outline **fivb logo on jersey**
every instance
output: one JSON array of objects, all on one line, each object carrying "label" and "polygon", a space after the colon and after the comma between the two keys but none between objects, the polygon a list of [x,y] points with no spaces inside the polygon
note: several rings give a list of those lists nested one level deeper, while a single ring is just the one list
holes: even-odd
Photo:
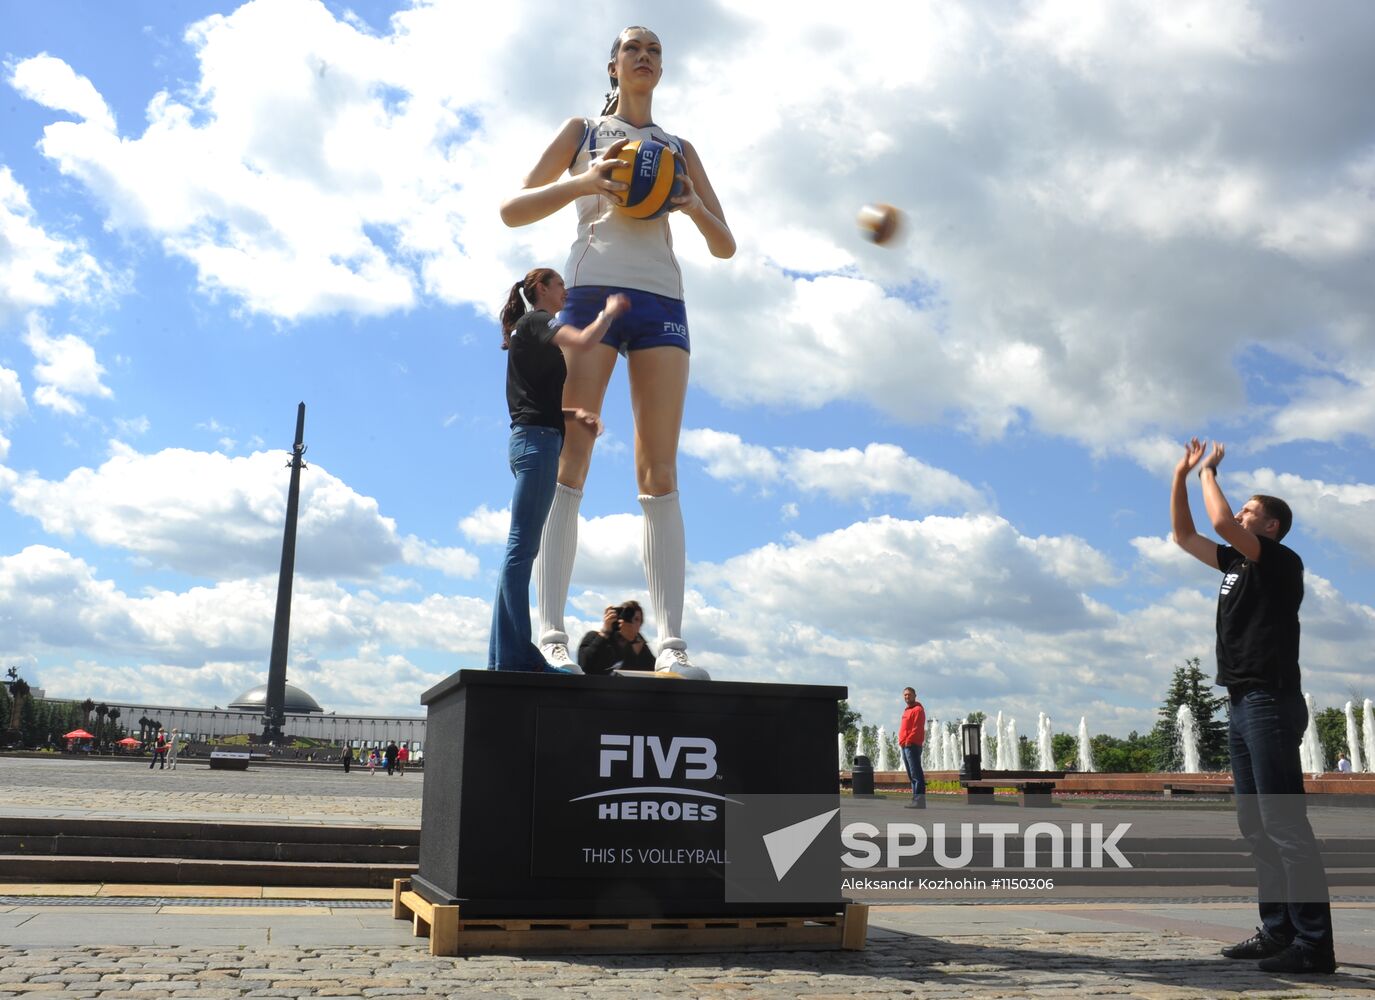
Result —
[{"label": "fivb logo on jersey", "polygon": [[[598,774],[600,778],[626,777],[636,780],[676,781],[709,781],[717,776],[717,743],[708,737],[676,736],[666,738],[655,735],[625,734],[601,734],[599,738]],[[711,822],[719,818],[718,803],[729,801],[725,796],[690,786],[670,784],[629,785],[571,798],[570,802],[598,800],[597,819],[603,821],[661,821]]]}]

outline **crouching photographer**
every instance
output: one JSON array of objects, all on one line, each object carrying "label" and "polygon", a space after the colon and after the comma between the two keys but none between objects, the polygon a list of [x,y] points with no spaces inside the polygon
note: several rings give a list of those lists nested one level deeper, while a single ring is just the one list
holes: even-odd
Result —
[{"label": "crouching photographer", "polygon": [[606,608],[602,628],[598,631],[590,631],[583,636],[578,649],[577,662],[586,675],[606,675],[614,669],[654,671],[655,667],[655,656],[640,632],[644,619],[643,610],[638,602],[631,600],[616,606]]}]

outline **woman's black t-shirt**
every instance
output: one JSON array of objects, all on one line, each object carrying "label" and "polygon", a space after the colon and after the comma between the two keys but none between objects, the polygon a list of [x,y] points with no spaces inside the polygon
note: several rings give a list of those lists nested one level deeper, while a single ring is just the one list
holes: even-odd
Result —
[{"label": "woman's black t-shirt", "polygon": [[509,340],[506,388],[511,423],[555,428],[563,433],[562,393],[567,371],[562,351],[552,341],[561,324],[548,311],[534,310],[521,317],[512,331]]}]

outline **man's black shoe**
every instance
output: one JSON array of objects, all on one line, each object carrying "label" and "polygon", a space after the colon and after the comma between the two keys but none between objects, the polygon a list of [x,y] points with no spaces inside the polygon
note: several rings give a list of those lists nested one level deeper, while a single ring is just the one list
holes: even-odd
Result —
[{"label": "man's black shoe", "polygon": [[1328,974],[1335,972],[1336,966],[1335,957],[1295,943],[1272,957],[1267,958],[1258,963],[1258,968],[1262,971],[1273,973]]},{"label": "man's black shoe", "polygon": [[1258,928],[1256,934],[1241,943],[1221,948],[1221,954],[1228,959],[1250,960],[1265,959],[1275,956],[1286,950],[1289,946],[1270,937]]}]

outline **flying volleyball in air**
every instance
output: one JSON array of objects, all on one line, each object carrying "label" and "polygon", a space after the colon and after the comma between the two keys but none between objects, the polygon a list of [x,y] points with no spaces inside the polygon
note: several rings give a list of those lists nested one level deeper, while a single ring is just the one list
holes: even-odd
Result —
[{"label": "flying volleyball in air", "polygon": [[883,203],[874,203],[863,206],[858,213],[857,224],[865,238],[880,246],[890,243],[898,233],[901,225],[902,213],[892,205]]},{"label": "flying volleyball in air", "polygon": [[660,217],[674,207],[671,199],[682,194],[685,169],[682,158],[669,147],[652,139],[627,142],[618,155],[624,165],[611,168],[610,179],[629,185],[623,202],[617,206],[618,212],[638,219],[652,219]]}]

